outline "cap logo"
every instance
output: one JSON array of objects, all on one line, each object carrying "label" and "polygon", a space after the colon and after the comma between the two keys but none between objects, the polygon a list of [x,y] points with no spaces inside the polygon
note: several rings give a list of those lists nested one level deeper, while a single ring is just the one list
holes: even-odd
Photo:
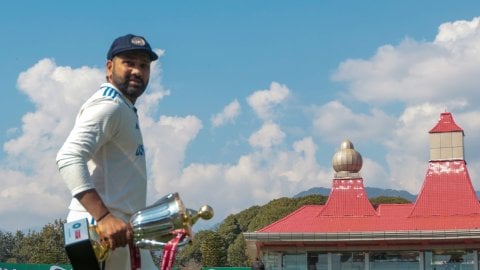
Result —
[{"label": "cap logo", "polygon": [[146,43],[144,39],[140,37],[134,37],[131,39],[131,43],[136,46],[145,46]]}]

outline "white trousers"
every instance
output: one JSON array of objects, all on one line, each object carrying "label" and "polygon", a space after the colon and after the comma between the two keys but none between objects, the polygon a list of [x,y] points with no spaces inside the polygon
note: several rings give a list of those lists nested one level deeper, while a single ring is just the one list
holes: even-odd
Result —
[{"label": "white trousers", "polygon": [[[116,248],[113,252],[112,250],[105,262],[103,270],[131,270],[130,253],[128,247],[124,247],[120,248]],[[141,270],[158,270],[158,267],[154,265],[153,260],[151,254],[149,250],[140,249],[141,263]],[[67,217],[67,222],[70,222],[81,219],[86,218],[90,221],[92,220],[92,216],[88,212],[84,211],[79,211],[71,210]]]}]

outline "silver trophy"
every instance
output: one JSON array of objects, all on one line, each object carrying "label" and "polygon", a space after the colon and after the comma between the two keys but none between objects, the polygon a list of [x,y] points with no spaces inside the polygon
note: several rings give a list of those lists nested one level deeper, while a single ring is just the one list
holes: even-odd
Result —
[{"label": "silver trophy", "polygon": [[163,248],[174,236],[172,232],[178,229],[184,229],[187,233],[187,235],[178,246],[183,246],[191,241],[193,237],[192,230],[192,225],[196,223],[200,218],[207,220],[213,217],[213,209],[207,205],[203,206],[197,211],[191,209],[185,208],[181,200],[178,193],[172,193],[165,196],[150,206],[137,212],[131,217],[130,222],[134,235],[134,242],[136,246],[140,248],[153,249]]}]

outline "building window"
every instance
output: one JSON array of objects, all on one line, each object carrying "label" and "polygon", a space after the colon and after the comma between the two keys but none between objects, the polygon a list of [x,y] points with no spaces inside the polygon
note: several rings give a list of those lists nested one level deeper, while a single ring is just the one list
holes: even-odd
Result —
[{"label": "building window", "polygon": [[457,250],[435,250],[431,251],[425,252],[425,270],[440,270],[453,269],[471,270],[475,269],[474,266],[474,255],[473,251]]},{"label": "building window", "polygon": [[307,269],[307,262],[306,253],[300,253],[296,254],[284,254],[283,257],[283,270],[292,270]]},{"label": "building window", "polygon": [[416,269],[420,269],[419,256],[419,251],[373,251],[369,253],[369,260],[370,270],[398,269],[410,269],[414,270]]},{"label": "building window", "polygon": [[307,269],[310,270],[328,270],[328,253],[309,252],[307,255]]},{"label": "building window", "polygon": [[273,270],[281,270],[282,268],[282,254],[277,252],[268,252],[264,254],[262,258],[264,263],[266,267],[266,269]]},{"label": "building window", "polygon": [[364,269],[365,267],[365,253],[363,252],[342,252],[340,253],[332,253],[332,269],[344,270],[359,269]]}]

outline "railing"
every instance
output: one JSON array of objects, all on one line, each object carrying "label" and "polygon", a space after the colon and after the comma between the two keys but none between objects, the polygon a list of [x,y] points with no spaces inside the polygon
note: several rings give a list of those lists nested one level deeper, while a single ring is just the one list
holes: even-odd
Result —
[{"label": "railing", "polygon": [[480,230],[476,229],[474,230],[456,230],[434,231],[397,231],[363,232],[327,233],[269,233],[253,232],[243,233],[246,240],[269,241],[315,241],[322,242],[349,241],[355,240],[362,241],[387,240],[436,240],[459,239],[480,239]]}]

